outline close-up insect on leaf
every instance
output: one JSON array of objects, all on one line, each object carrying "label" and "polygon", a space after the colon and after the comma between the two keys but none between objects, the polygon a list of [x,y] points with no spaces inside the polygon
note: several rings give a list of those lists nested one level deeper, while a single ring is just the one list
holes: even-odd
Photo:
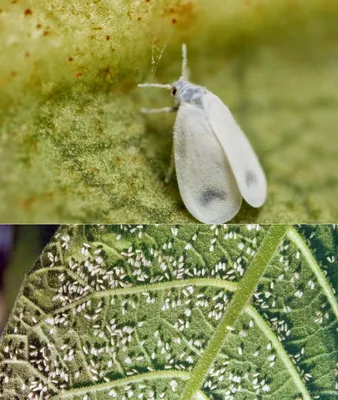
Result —
[{"label": "close-up insect on leaf", "polygon": [[[222,223],[229,220],[233,223],[324,223],[338,221],[338,185],[337,92],[334,84],[338,79],[338,2],[334,0],[114,0],[49,0],[2,0],[0,7],[0,223],[188,223],[205,222]],[[199,135],[198,141],[191,137],[192,127],[182,127],[182,122],[191,122],[192,109],[182,102],[176,123],[173,114],[143,115],[140,108],[169,107],[166,90],[138,89],[138,83],[173,82],[179,78],[182,43],[186,43],[189,54],[190,82],[208,89],[207,97],[216,101],[203,107],[209,112],[212,134],[223,143],[218,144],[213,136]],[[173,144],[173,125],[177,132],[190,132],[188,148],[183,152],[183,134],[175,137],[176,171],[169,182],[165,182]],[[245,164],[252,169],[236,173],[237,167]],[[252,183],[250,197],[241,184]],[[238,134],[224,135],[225,126]],[[199,129],[206,122],[204,118],[195,122]],[[264,174],[268,183],[266,201],[265,194]],[[178,87],[173,90],[176,100],[180,91]],[[181,150],[188,159],[178,157]],[[192,153],[197,143],[199,152]],[[242,130],[250,143],[243,139]]]},{"label": "close-up insect on leaf", "polygon": [[274,399],[335,399],[337,394],[336,380],[338,311],[337,294],[338,282],[337,255],[338,233],[335,225],[272,225],[170,225],[154,226],[132,225],[62,226],[47,245],[34,266],[27,274],[2,336],[0,346],[0,390],[4,399],[72,399],[77,400],[128,399],[165,400]]}]

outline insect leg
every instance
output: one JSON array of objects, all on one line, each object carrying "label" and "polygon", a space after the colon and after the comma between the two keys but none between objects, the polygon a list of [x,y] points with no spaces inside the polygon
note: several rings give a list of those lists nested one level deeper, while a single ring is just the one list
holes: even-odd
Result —
[{"label": "insect leg", "polygon": [[178,109],[178,107],[167,107],[163,108],[159,108],[153,109],[143,108],[142,107],[141,112],[149,114],[154,113],[165,113],[176,112]]},{"label": "insect leg", "polygon": [[151,87],[160,88],[164,88],[168,90],[172,90],[172,85],[168,84],[149,83],[141,83],[143,84],[138,84],[138,87]]},{"label": "insect leg", "polygon": [[172,149],[170,161],[170,165],[165,178],[165,183],[169,183],[170,180],[175,168],[174,151],[174,146],[172,146]]}]

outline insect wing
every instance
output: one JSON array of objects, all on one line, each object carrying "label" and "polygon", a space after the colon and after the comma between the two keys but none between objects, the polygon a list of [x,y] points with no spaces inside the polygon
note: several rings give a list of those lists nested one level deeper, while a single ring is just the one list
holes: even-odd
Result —
[{"label": "insect wing", "polygon": [[242,198],[228,161],[222,148],[206,119],[203,109],[193,104],[183,102],[178,111],[174,129],[174,153],[177,178],[181,196],[186,207],[195,218],[204,223],[223,223],[233,218],[238,212],[241,206]]},{"label": "insect wing", "polygon": [[256,207],[262,206],[266,199],[267,191],[267,184],[265,174],[255,153],[249,141],[246,136],[238,125],[230,111],[219,98],[209,91],[203,98],[203,104],[206,116],[211,127],[218,139],[226,155],[237,182],[240,191],[243,197],[251,206]]}]

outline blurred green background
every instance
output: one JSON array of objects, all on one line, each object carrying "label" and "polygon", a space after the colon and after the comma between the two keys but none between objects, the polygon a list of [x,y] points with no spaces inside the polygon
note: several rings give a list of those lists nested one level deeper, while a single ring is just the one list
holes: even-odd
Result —
[{"label": "blurred green background", "polygon": [[338,123],[336,83],[338,79],[338,2],[334,0],[187,0],[145,1],[118,0],[113,2],[81,0],[21,1],[1,1],[0,17],[0,170],[0,221],[13,223],[120,222],[152,223],[169,222],[195,222],[183,206],[175,179],[165,186],[164,177],[169,164],[175,115],[144,116],[139,111],[141,107],[171,106],[171,99],[166,91],[138,89],[136,84],[143,81],[171,82],[179,78],[181,59],[181,42],[187,42],[192,81],[207,87],[221,98],[231,109],[259,155],[269,183],[268,201],[259,211],[245,205],[233,222],[332,222],[338,219],[338,144],[337,129]]}]

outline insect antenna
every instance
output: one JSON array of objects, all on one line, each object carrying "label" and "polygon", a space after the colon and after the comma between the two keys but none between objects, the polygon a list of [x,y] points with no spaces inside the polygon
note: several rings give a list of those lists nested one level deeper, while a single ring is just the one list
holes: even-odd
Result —
[{"label": "insect antenna", "polygon": [[190,72],[188,67],[187,52],[187,48],[186,44],[183,43],[182,46],[182,74],[181,79],[188,80],[189,80],[189,78]]}]

